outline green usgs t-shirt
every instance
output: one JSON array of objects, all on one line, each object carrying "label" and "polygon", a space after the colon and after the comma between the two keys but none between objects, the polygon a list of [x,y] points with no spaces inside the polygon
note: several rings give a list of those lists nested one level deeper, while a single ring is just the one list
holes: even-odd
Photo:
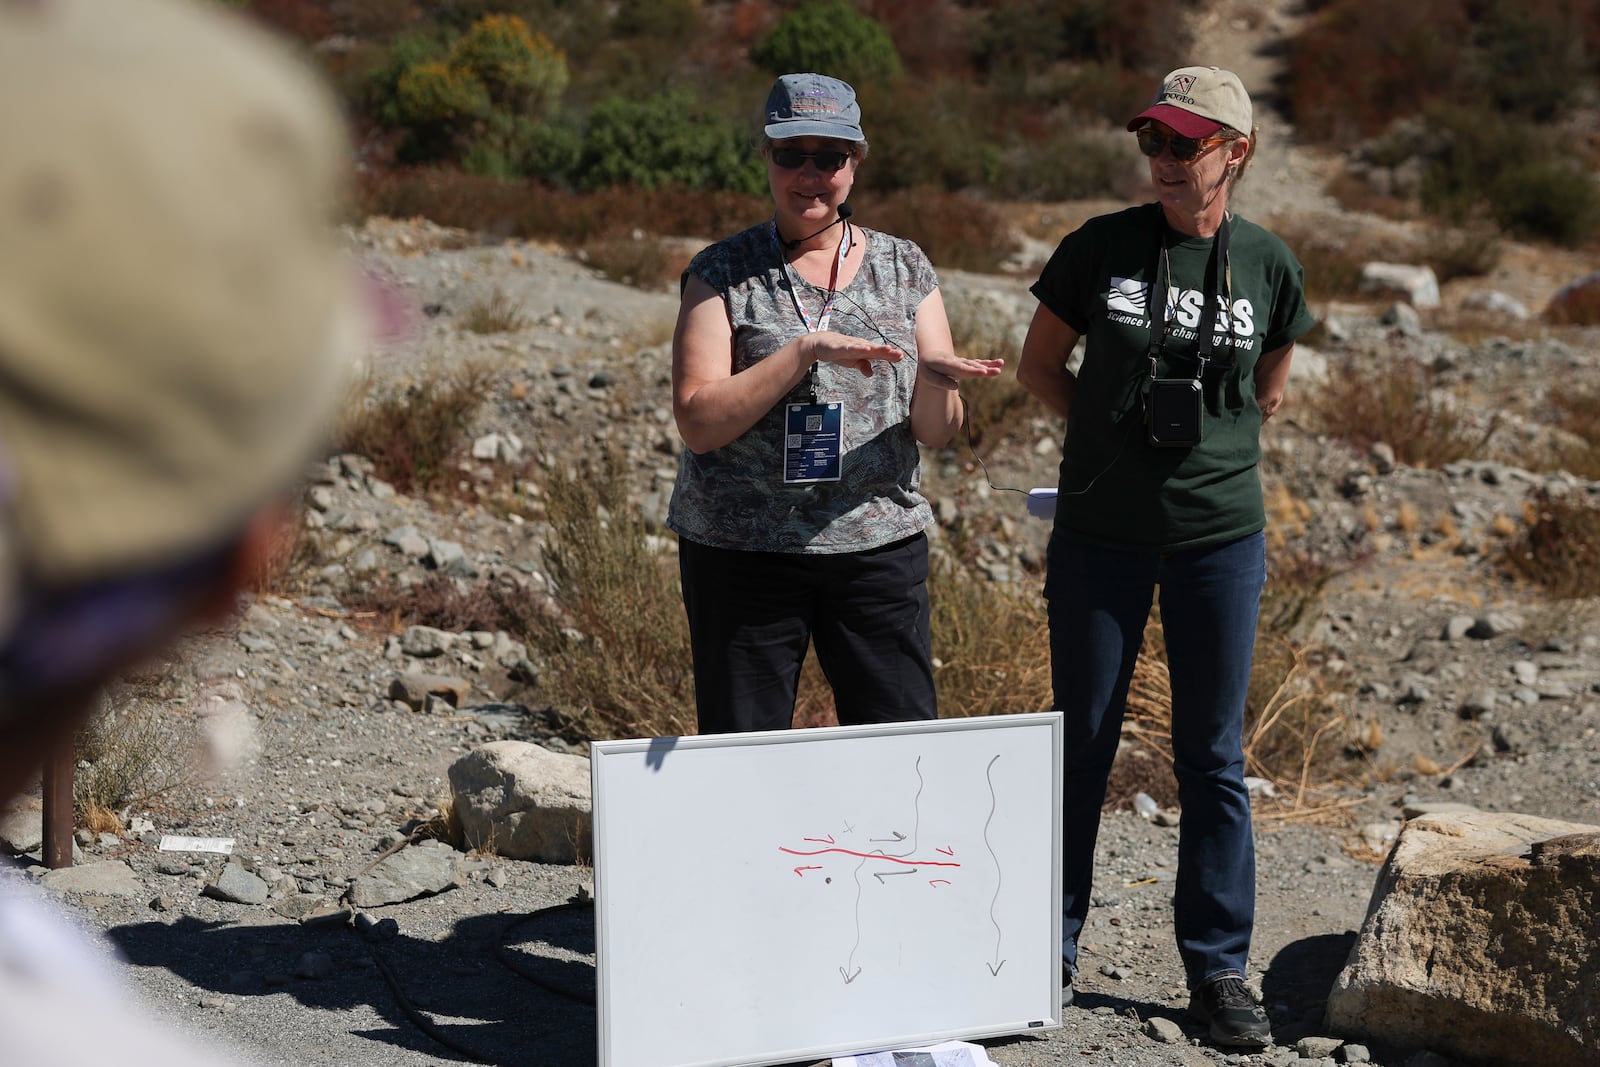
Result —
[{"label": "green usgs t-shirt", "polygon": [[[1069,532],[1095,544],[1136,549],[1173,550],[1220,544],[1263,530],[1265,515],[1258,471],[1262,417],[1255,393],[1254,373],[1258,357],[1292,342],[1315,324],[1304,298],[1303,268],[1279,238],[1236,214],[1230,216],[1228,254],[1232,307],[1223,313],[1223,274],[1213,263],[1214,238],[1193,238],[1166,227],[1157,203],[1094,218],[1063,239],[1030,291],[1042,304],[1085,339],[1085,355],[1077,377],[1063,448],[1055,532]],[[1158,373],[1161,377],[1193,378],[1207,276],[1216,285],[1219,328],[1211,361],[1202,378],[1202,442],[1192,447],[1157,447],[1148,441],[1143,404],[1150,378],[1152,284],[1164,245],[1168,262],[1168,326]]]}]

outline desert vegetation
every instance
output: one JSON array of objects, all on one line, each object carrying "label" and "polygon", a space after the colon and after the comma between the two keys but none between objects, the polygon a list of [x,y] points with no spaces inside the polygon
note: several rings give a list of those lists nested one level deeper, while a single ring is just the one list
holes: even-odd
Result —
[{"label": "desert vegetation", "polygon": [[[634,0],[604,6],[541,0],[448,0],[421,6],[399,0],[245,0],[234,5],[299,39],[344,94],[362,158],[356,214],[421,217],[486,236],[555,240],[611,278],[653,288],[671,284],[687,258],[680,238],[728,233],[765,214],[765,190],[751,152],[752,109],[777,71],[817,68],[852,79],[861,92],[874,144],[859,189],[877,224],[920,241],[940,267],[999,272],[1017,249],[999,207],[1008,202],[1122,195],[1139,171],[1119,124],[1187,44],[1178,0],[973,2]],[[1400,7],[1363,0],[1324,0],[1291,45],[1281,99],[1303,139],[1347,152],[1351,164],[1330,186],[1354,206],[1433,220],[1433,240],[1405,250],[1445,279],[1489,271],[1504,238],[1592,247],[1600,214],[1592,172],[1600,144],[1591,134],[1600,86],[1600,14],[1576,0],[1436,0]],[[548,584],[468,583],[442,576],[351,591],[345,606],[379,626],[506,630],[525,640],[539,666],[538,689],[575,738],[674,734],[693,727],[692,683],[674,561],[662,533],[644,518],[615,454],[548,455],[491,486],[462,476],[475,416],[497,389],[492,370],[476,363],[393,382],[365,381],[351,398],[335,447],[371,461],[376,478],[442,506],[488,506],[536,484]],[[1511,455],[1495,420],[1474,421],[1459,382],[1441,380],[1434,365],[1402,355],[1377,374],[1339,376],[1306,398],[1305,422],[1363,453],[1381,441],[1419,468],[1497,457],[1594,478],[1600,441],[1595,399],[1575,392],[1550,399],[1559,447]],[[1280,535],[1275,541],[1247,731],[1251,772],[1302,798],[1333,774],[1354,730],[1304,628],[1335,566]],[[997,582],[977,565],[976,528],[956,526],[937,553],[933,636],[942,704],[954,715],[1047,709],[1051,700],[1038,572]],[[1537,584],[1553,598],[1593,595],[1600,522],[1582,499],[1533,498],[1501,560],[1507,580]],[[1160,614],[1153,613],[1129,708],[1127,737],[1143,758],[1120,762],[1110,803],[1141,789],[1169,802]],[[1358,299],[1360,264],[1386,250],[1288,219],[1273,222],[1305,262],[1313,300]],[[1029,445],[1016,435],[1042,414],[1010,373],[971,395],[966,450],[975,458]],[[314,537],[295,527],[255,588],[289,593],[321,562]],[[477,334],[514,333],[528,325],[521,308],[498,289],[462,311],[462,327]],[[110,810],[163,784],[118,780],[105,753],[86,804]],[[802,671],[799,724],[831,722],[829,693],[814,660]],[[956,341],[968,354],[1016,356],[1013,338],[966,331]],[[1569,303],[1566,324],[1600,320],[1600,304]],[[1297,501],[1277,499],[1275,527],[1292,530]]]}]

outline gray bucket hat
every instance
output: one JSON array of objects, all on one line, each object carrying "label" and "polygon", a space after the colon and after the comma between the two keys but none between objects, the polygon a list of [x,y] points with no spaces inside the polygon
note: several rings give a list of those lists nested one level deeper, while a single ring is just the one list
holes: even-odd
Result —
[{"label": "gray bucket hat", "polygon": [[765,134],[774,140],[799,137],[826,137],[858,142],[867,140],[860,124],[860,111],[853,88],[843,81],[815,73],[795,73],[781,76],[772,87],[764,108]]}]

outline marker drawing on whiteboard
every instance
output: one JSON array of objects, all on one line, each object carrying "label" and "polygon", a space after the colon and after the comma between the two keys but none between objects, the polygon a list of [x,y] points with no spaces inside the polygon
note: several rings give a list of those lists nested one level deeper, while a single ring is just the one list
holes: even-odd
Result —
[{"label": "marker drawing on whiteboard", "polygon": [[995,846],[989,844],[989,823],[995,821],[995,809],[999,805],[995,793],[995,781],[994,777],[995,761],[999,758],[996,754],[984,769],[984,775],[989,783],[989,816],[984,821],[984,844],[995,861],[995,895],[989,898],[989,921],[995,925],[995,961],[989,965],[989,975],[998,977],[1005,963],[1000,956],[1000,920],[995,919],[995,903],[1000,897],[1000,883],[1005,880],[1005,875],[1000,868],[1000,859],[995,852]]}]

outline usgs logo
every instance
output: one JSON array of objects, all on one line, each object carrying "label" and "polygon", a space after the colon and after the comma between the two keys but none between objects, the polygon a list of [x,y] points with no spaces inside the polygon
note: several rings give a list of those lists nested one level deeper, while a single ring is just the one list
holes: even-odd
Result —
[{"label": "usgs logo", "polygon": [[[1149,319],[1149,283],[1132,279],[1112,278],[1107,298],[1107,311],[1140,316],[1144,319]],[[1168,322],[1191,329],[1198,328],[1204,305],[1204,294],[1198,289],[1168,288],[1165,317]],[[1232,302],[1231,308],[1224,308],[1222,313],[1231,319],[1232,332],[1242,337],[1252,336],[1254,332],[1253,306],[1247,298],[1239,298]]]}]

